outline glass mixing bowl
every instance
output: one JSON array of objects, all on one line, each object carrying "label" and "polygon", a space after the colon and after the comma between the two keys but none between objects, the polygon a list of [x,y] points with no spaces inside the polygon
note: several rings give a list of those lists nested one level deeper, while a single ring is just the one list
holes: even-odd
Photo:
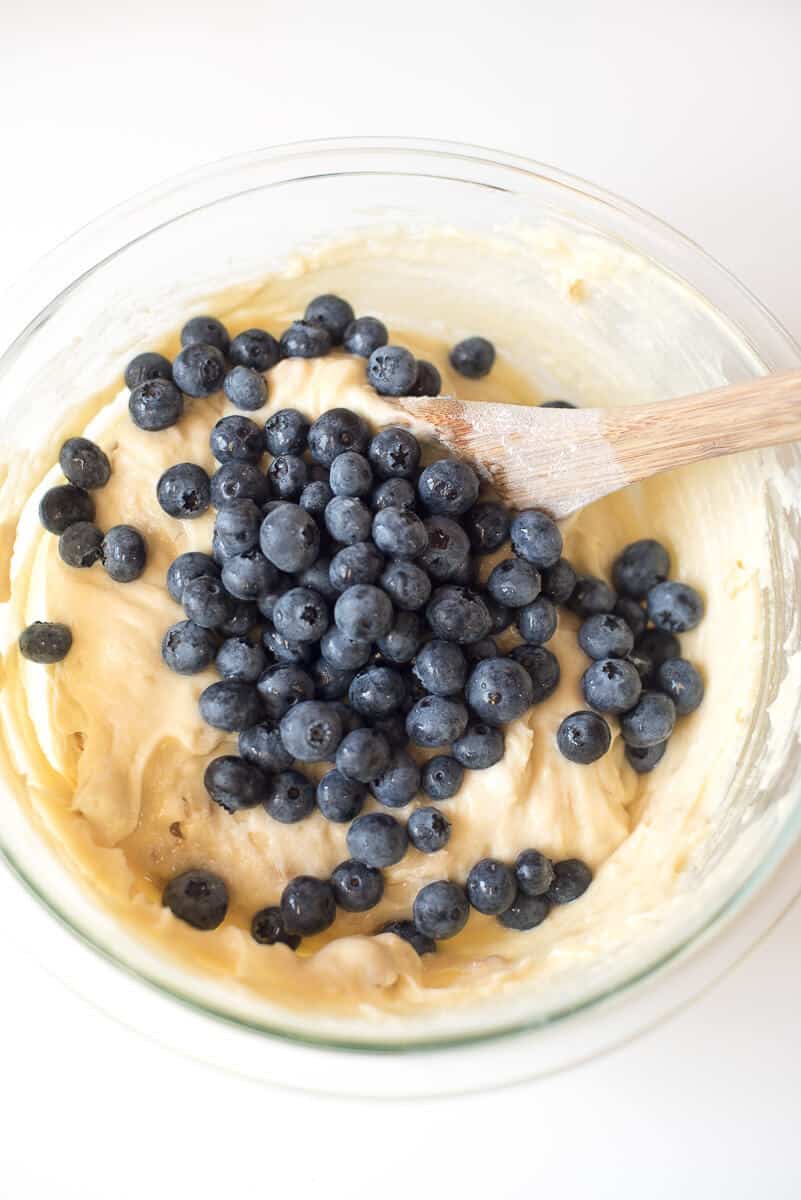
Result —
[{"label": "glass mixing bowl", "polygon": [[[620,358],[650,349],[657,393],[665,395],[799,365],[799,349],[764,308],[699,248],[648,214],[581,181],[522,159],[476,148],[428,142],[367,139],[288,146],[224,161],[164,184],[96,221],[38,264],[4,301],[3,328],[10,338],[27,322],[0,361],[0,414],[6,466],[2,481],[0,528],[8,551],[22,495],[21,478],[40,478],[51,463],[37,460],[36,446],[68,423],[88,396],[117,378],[125,361],[226,285],[259,280],[301,249],[395,226],[411,236],[433,226],[502,237],[543,226],[628,247],[656,266],[682,329],[653,332],[647,311],[610,323],[604,334],[610,355]],[[798,560],[801,532],[797,485],[801,463],[796,446],[775,454],[774,480],[763,498],[770,515],[774,575],[766,600],[765,659],[761,692],[740,752],[736,779],[680,889],[688,901],[639,932],[611,961],[589,964],[579,980],[549,996],[517,996],[470,1011],[376,1024],[279,1011],[161,957],[106,914],[49,845],[20,785],[0,804],[0,848],[13,873],[0,876],[0,893],[9,891],[13,933],[37,948],[51,969],[113,1015],[190,1054],[260,1078],[321,1090],[396,1096],[492,1086],[553,1071],[621,1041],[683,1003],[726,969],[795,897],[798,872],[781,863],[801,826],[801,762],[796,731],[800,692],[788,663],[799,650],[798,577],[786,568]],[[436,264],[422,263],[421,305],[433,311],[440,302]],[[494,296],[501,298],[516,269],[515,255],[499,258]],[[375,278],[376,307],[393,319],[391,291]],[[477,296],[477,318],[488,297]],[[785,717],[776,719],[779,692]]]}]

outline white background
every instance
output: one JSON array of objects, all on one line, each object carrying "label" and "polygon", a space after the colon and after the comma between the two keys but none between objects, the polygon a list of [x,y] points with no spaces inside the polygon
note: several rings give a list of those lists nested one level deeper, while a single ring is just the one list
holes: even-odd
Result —
[{"label": "white background", "polygon": [[[15,278],[52,244],[106,208],[172,173],[230,153],[295,139],[353,134],[437,136],[493,145],[548,161],[630,197],[690,234],[741,277],[797,336],[801,337],[801,5],[795,0],[630,0],[462,3],[311,0],[138,0],[119,7],[113,0],[0,0],[0,282]],[[0,991],[0,1200],[271,1196],[384,1197],[492,1194],[498,1200],[549,1195],[564,1197],[798,1197],[801,1186],[800,906],[704,1000],[620,1052],[554,1079],[488,1097],[399,1105],[312,1100],[233,1080],[159,1049],[87,1008],[38,967],[36,948],[14,942],[13,888],[3,887],[0,920],[4,966]]]}]

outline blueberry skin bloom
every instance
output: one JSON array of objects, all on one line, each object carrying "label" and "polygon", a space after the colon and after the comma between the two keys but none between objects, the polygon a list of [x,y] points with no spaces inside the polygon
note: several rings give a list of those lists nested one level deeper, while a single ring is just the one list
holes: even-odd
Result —
[{"label": "blueberry skin bloom", "polygon": [[611,733],[605,720],[595,713],[587,711],[578,711],[565,718],[560,725],[557,734],[557,744],[560,751],[569,761],[582,765],[588,765],[603,756],[608,750],[611,744]]},{"label": "blueberry skin bloom", "polygon": [[421,784],[422,789],[430,799],[438,801],[449,799],[458,793],[464,777],[464,767],[453,757],[445,755],[438,755],[428,760],[422,771]]},{"label": "blueberry skin bloom", "polygon": [[344,332],[344,347],[347,352],[368,359],[376,349],[387,344],[388,338],[388,332],[386,326],[377,318],[366,316],[351,321]]},{"label": "blueberry skin bloom", "polygon": [[466,886],[467,895],[471,905],[478,911],[487,915],[499,915],[510,907],[514,901],[517,893],[517,885],[514,873],[508,866],[494,858],[484,858],[474,865],[468,876]]},{"label": "blueberry skin bloom", "polygon": [[661,582],[649,590],[647,597],[648,615],[658,630],[674,634],[686,632],[696,627],[704,615],[704,603],[698,592],[689,585],[678,582]]},{"label": "blueberry skin bloom", "polygon": [[147,549],[143,538],[139,531],[128,525],[117,525],[108,530],[103,540],[101,548],[101,558],[102,564],[107,573],[115,582],[126,583],[132,582],[139,578],[145,569],[147,557]]},{"label": "blueberry skin bloom", "polygon": [[428,748],[434,748],[457,741],[464,734],[468,721],[468,710],[462,702],[453,698],[431,695],[419,700],[408,713],[406,720],[407,732],[411,741],[416,745]]},{"label": "blueberry skin bloom", "polygon": [[72,645],[72,634],[68,627],[60,623],[42,622],[34,622],[23,630],[19,637],[18,643],[21,655],[31,662],[42,664],[50,664],[61,661],[66,657]]},{"label": "blueberry skin bloom", "polygon": [[373,641],[386,635],[392,626],[393,620],[393,610],[391,601],[384,591],[373,585],[361,584],[349,588],[339,596],[334,609],[334,620],[341,633],[352,640]]},{"label": "blueberry skin bloom", "polygon": [[656,691],[644,691],[635,707],[621,716],[621,733],[625,744],[635,748],[646,748],[666,741],[673,732],[676,719],[676,711],[674,703],[668,696]]},{"label": "blueberry skin bloom", "polygon": [[267,786],[267,778],[258,767],[237,756],[227,755],[216,758],[209,763],[204,774],[204,785],[211,799],[229,812],[255,807],[263,800]]},{"label": "blueberry skin bloom", "polygon": [[459,459],[445,459],[436,461],[422,471],[418,481],[418,494],[422,503],[430,513],[438,515],[457,516],[464,514],[476,503],[479,491],[479,480],[473,468]]},{"label": "blueberry skin bloom", "polygon": [[342,722],[338,713],[329,703],[309,699],[294,705],[281,719],[281,739],[288,752],[301,761],[306,762],[333,760],[337,748],[342,738]]},{"label": "blueberry skin bloom", "polygon": [[482,378],[488,374],[495,361],[495,348],[489,340],[480,336],[472,336],[460,342],[453,347],[449,356],[450,363],[454,370],[466,378],[475,379]]},{"label": "blueberry skin bloom", "polygon": [[667,660],[660,665],[657,671],[657,685],[674,703],[677,715],[681,716],[690,714],[700,706],[704,695],[704,684],[700,674],[693,664],[681,658]]},{"label": "blueberry skin bloom", "polygon": [[281,501],[263,520],[260,532],[260,545],[265,557],[280,570],[289,573],[299,572],[312,565],[318,556],[320,543],[320,531],[313,517],[297,505]]},{"label": "blueberry skin bloom", "polygon": [[510,658],[497,657],[482,660],[474,669],[468,681],[467,702],[482,722],[494,726],[505,724],[518,718],[530,707],[533,697],[533,686],[530,676],[523,666]]},{"label": "blueberry skin bloom", "polygon": [[563,545],[562,535],[556,523],[546,513],[532,509],[518,513],[512,521],[510,531],[512,545],[516,554],[540,570],[554,566],[561,556]]},{"label": "blueberry skin bloom", "polygon": [[416,359],[408,349],[393,345],[386,345],[374,350],[369,358],[367,368],[367,378],[377,392],[381,395],[397,397],[409,395],[416,381],[418,368]]},{"label": "blueberry skin bloom", "polygon": [[184,406],[183,396],[171,379],[155,378],[141,382],[132,389],[129,399],[129,413],[134,424],[143,431],[156,432],[166,429],[176,424],[182,415]]},{"label": "blueberry skin bloom", "polygon": [[173,379],[180,391],[193,397],[204,397],[212,395],[221,388],[226,371],[225,359],[222,352],[215,346],[202,343],[194,343],[185,347],[178,355],[173,364]]},{"label": "blueberry skin bloom", "polygon": [[172,365],[166,357],[157,352],[143,352],[135,356],[127,365],[124,374],[125,385],[131,389],[148,380],[157,379],[172,380]]},{"label": "blueberry skin bloom", "polygon": [[354,312],[350,304],[342,298],[332,294],[325,294],[317,297],[308,304],[304,313],[304,321],[321,325],[328,333],[334,346],[341,344],[346,330],[354,320]]},{"label": "blueberry skin bloom", "polygon": [[467,923],[470,907],[466,891],[457,884],[444,880],[440,880],[429,884],[422,888],[415,899],[413,907],[414,922],[420,932],[436,941],[448,939],[457,935]]},{"label": "blueberry skin bloom", "polygon": [[164,471],[157,484],[157,496],[159,504],[167,514],[178,519],[193,519],[202,515],[209,507],[211,496],[209,476],[203,468],[196,464],[186,462],[177,464]]},{"label": "blueberry skin bloom", "polygon": [[357,817],[352,823],[346,836],[348,850],[353,858],[375,868],[389,867],[400,861],[407,849],[408,837],[405,827],[388,813],[374,812]]},{"label": "blueberry skin bloom", "polygon": [[215,639],[210,632],[190,621],[182,621],[169,628],[163,637],[161,649],[162,659],[169,668],[178,674],[189,675],[202,671],[214,661],[216,649]]},{"label": "blueberry skin bloom", "polygon": [[666,549],[658,542],[653,539],[642,539],[628,545],[616,559],[613,565],[612,572],[613,583],[619,592],[628,597],[638,600],[644,599],[651,588],[667,579],[670,571],[670,558]]},{"label": "blueberry skin bloom", "polygon": [[380,871],[354,859],[350,859],[338,865],[331,874],[331,883],[337,904],[347,912],[364,912],[376,906],[383,896],[384,882]]},{"label": "blueberry skin bloom", "polygon": [[215,728],[230,732],[243,730],[258,723],[263,714],[263,709],[259,695],[254,685],[237,680],[224,680],[206,687],[199,700],[200,713],[205,722]]}]

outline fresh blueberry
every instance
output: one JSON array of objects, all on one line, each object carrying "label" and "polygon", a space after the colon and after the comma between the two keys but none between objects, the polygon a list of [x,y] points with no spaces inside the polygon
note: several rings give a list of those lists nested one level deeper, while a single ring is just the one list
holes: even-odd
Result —
[{"label": "fresh blueberry", "polygon": [[494,552],[509,538],[510,526],[510,516],[502,504],[491,501],[483,501],[475,504],[464,516],[464,527],[474,553],[482,555]]},{"label": "fresh blueberry", "polygon": [[496,601],[509,607],[521,608],[532,603],[540,593],[540,575],[536,568],[525,560],[515,556],[501,561],[493,569],[487,582],[487,590]]},{"label": "fresh blueberry", "polygon": [[451,823],[440,810],[430,807],[423,807],[416,810],[410,817],[407,823],[407,831],[410,842],[419,852],[427,854],[435,853],[444,848],[450,837]]},{"label": "fresh blueberry", "polygon": [[437,950],[435,941],[421,933],[411,920],[395,920],[386,923],[377,932],[381,934],[391,934],[400,938],[411,946],[420,957],[428,953],[433,953]]},{"label": "fresh blueberry", "polygon": [[219,391],[222,386],[226,371],[225,358],[219,349],[212,345],[200,343],[194,343],[181,350],[173,363],[173,378],[176,385],[181,392],[193,397],[207,397]]},{"label": "fresh blueberry", "polygon": [[384,558],[372,541],[361,541],[344,547],[335,554],[330,563],[329,572],[329,581],[336,595],[358,584],[375,584],[380,577],[384,566]]},{"label": "fresh blueberry", "polygon": [[497,918],[505,928],[520,932],[531,930],[541,924],[547,916],[550,910],[549,900],[544,897],[527,895],[519,890],[515,899],[509,908]]},{"label": "fresh blueberry", "polygon": [[370,910],[377,905],[383,896],[384,886],[383,876],[379,870],[355,859],[350,859],[338,865],[331,874],[331,883],[338,906],[349,912],[362,912]]},{"label": "fresh blueberry", "polygon": [[572,762],[583,765],[587,765],[602,757],[609,749],[611,742],[611,734],[607,722],[598,714],[588,711],[579,711],[571,714],[562,721],[557,732],[557,745],[563,756]]},{"label": "fresh blueberry", "polygon": [[432,463],[421,472],[417,486],[421,502],[430,513],[441,515],[458,516],[467,512],[476,502],[479,490],[479,480],[473,468],[460,460],[445,458]]},{"label": "fresh blueberry", "polygon": [[225,590],[221,580],[210,575],[200,575],[187,580],[183,588],[182,595],[183,606],[189,620],[205,629],[220,629],[232,613],[232,600]]},{"label": "fresh blueberry", "polygon": [[354,640],[347,637],[335,626],[331,626],[324,634],[320,642],[320,650],[324,658],[337,670],[357,670],[368,662],[371,651],[371,642],[364,640]]},{"label": "fresh blueberry", "polygon": [[249,411],[256,411],[262,408],[266,403],[268,394],[267,383],[259,372],[249,367],[237,365],[225,374],[222,385],[224,393],[229,402],[240,410]]},{"label": "fresh blueberry", "polygon": [[423,523],[426,537],[426,542],[422,552],[419,556],[419,564],[436,583],[444,583],[455,579],[469,557],[469,539],[463,528],[451,518],[440,515],[427,517]]},{"label": "fresh blueberry", "polygon": [[666,660],[659,666],[656,676],[657,687],[673,700],[678,716],[688,715],[700,707],[704,694],[704,683],[698,670],[687,660],[680,658]]},{"label": "fresh blueberry", "polygon": [[263,631],[262,639],[265,650],[279,665],[292,665],[307,664],[311,662],[314,656],[314,647],[312,643],[301,643],[285,638],[272,628],[268,628]]},{"label": "fresh blueberry", "polygon": [[464,767],[471,770],[481,770],[490,768],[503,759],[505,739],[501,730],[481,723],[470,723],[462,736],[453,742],[452,751],[453,757]]},{"label": "fresh blueberry", "polygon": [[565,558],[560,558],[551,566],[541,570],[541,587],[542,595],[550,600],[555,604],[566,604],[573,592],[577,581],[576,573],[571,564]]},{"label": "fresh blueberry", "polygon": [[282,333],[280,340],[281,355],[285,358],[300,358],[307,359],[325,356],[332,350],[332,340],[328,330],[316,322],[294,321],[289,328]]},{"label": "fresh blueberry", "polygon": [[231,342],[228,355],[232,364],[251,368],[262,373],[277,364],[280,358],[280,346],[276,339],[266,331],[257,328],[244,331],[236,336]]},{"label": "fresh blueberry", "polygon": [[292,935],[286,932],[280,907],[274,905],[263,908],[255,913],[251,922],[251,936],[258,944],[267,945],[283,944],[293,950],[297,949],[301,942],[301,938],[297,935]]},{"label": "fresh blueberry", "polygon": [[426,616],[434,637],[466,644],[478,641],[488,635],[491,623],[489,613],[481,596],[471,590],[457,586],[445,585],[435,590],[426,608]]},{"label": "fresh blueberry", "polygon": [[397,670],[384,666],[377,665],[368,667],[355,676],[349,690],[349,701],[354,711],[367,718],[383,718],[402,708],[406,694],[406,690],[403,677]]},{"label": "fresh blueberry", "polygon": [[553,603],[544,596],[539,596],[535,601],[519,610],[517,617],[517,627],[520,634],[528,644],[540,645],[548,641],[556,632],[558,621],[556,609]]},{"label": "fresh blueberry", "polygon": [[259,506],[263,505],[269,496],[269,484],[267,478],[255,464],[244,462],[231,461],[221,465],[210,479],[210,502],[218,511],[237,501],[249,499]]},{"label": "fresh blueberry", "polygon": [[513,610],[498,602],[487,593],[484,593],[483,599],[490,616],[491,625],[490,632],[493,636],[499,634],[511,626],[516,617]]},{"label": "fresh blueberry", "polygon": [[275,774],[269,782],[263,799],[265,811],[275,820],[284,824],[293,824],[308,817],[313,811],[315,804],[315,787],[307,777],[298,771],[289,769]]},{"label": "fresh blueberry", "polygon": [[620,723],[622,739],[627,745],[637,748],[646,748],[666,741],[673,732],[676,719],[676,709],[672,700],[660,692],[645,690],[641,695],[637,704],[621,716]]},{"label": "fresh blueberry", "polygon": [[704,615],[704,603],[698,592],[689,585],[679,582],[661,582],[650,589],[647,595],[647,605],[648,615],[658,630],[674,634],[686,632],[695,628]]},{"label": "fresh blueberry", "polygon": [[60,450],[59,463],[62,471],[69,483],[81,488],[90,490],[105,486],[110,477],[111,469],[107,456],[97,445],[88,439],[80,437],[74,437],[65,441]]},{"label": "fresh blueberry", "polygon": [[292,766],[294,759],[287,751],[280,739],[280,728],[278,722],[271,719],[266,719],[255,725],[241,731],[238,740],[239,753],[245,759],[269,773],[284,771]]},{"label": "fresh blueberry", "polygon": [[306,448],[309,429],[309,423],[302,413],[294,409],[282,409],[274,413],[267,421],[264,428],[264,437],[266,448],[273,457],[289,454],[301,455]]},{"label": "fresh blueberry", "polygon": [[465,647],[465,652],[467,659],[470,664],[475,664],[487,658],[493,658],[498,657],[499,653],[496,641],[491,637],[486,637],[477,642],[473,643]]},{"label": "fresh blueberry", "polygon": [[199,700],[200,713],[204,721],[215,728],[230,732],[243,730],[259,722],[264,712],[259,694],[254,685],[238,680],[223,680],[212,684],[201,693]]},{"label": "fresh blueberry", "polygon": [[484,659],[476,665],[468,680],[466,694],[468,703],[481,722],[494,726],[508,723],[523,715],[532,703],[533,687],[530,675],[524,667],[513,659],[505,657]]},{"label": "fresh blueberry", "polygon": [[190,319],[183,327],[180,334],[181,347],[185,347],[197,344],[202,344],[214,346],[224,354],[228,352],[230,344],[230,339],[227,329],[218,319],[207,315],[201,315]]},{"label": "fresh blueberry", "polygon": [[260,624],[257,606],[253,602],[237,599],[232,599],[229,615],[218,630],[225,636],[242,636],[249,633],[256,625]]},{"label": "fresh blueberry", "polygon": [[[274,607],[281,595],[293,585],[293,577],[272,568],[275,574],[275,580],[266,591],[259,594],[256,601],[259,613],[271,623]],[[307,647],[306,661],[311,657],[311,649]],[[265,641],[265,649],[269,648]]]},{"label": "fresh blueberry", "polygon": [[514,902],[517,892],[517,886],[514,873],[508,866],[497,859],[487,857],[478,861],[469,872],[466,883],[467,897],[472,907],[482,914],[497,916],[509,909]]},{"label": "fresh blueberry", "polygon": [[220,578],[220,568],[209,555],[198,552],[187,552],[178,556],[171,564],[168,570],[166,578],[168,590],[173,599],[178,603],[182,602],[184,585],[190,580],[206,574],[213,578]]},{"label": "fresh blueberry", "polygon": [[460,342],[453,347],[449,355],[449,361],[454,370],[463,376],[470,379],[479,379],[487,375],[493,366],[495,359],[495,349],[492,343],[484,337],[478,336],[472,336]]},{"label": "fresh blueberry", "polygon": [[368,783],[382,773],[389,766],[390,756],[390,746],[381,733],[368,728],[361,728],[348,733],[342,740],[337,750],[336,757],[337,770],[344,776],[364,783]]},{"label": "fresh blueberry", "polygon": [[162,900],[163,905],[171,910],[174,916],[197,930],[207,931],[217,928],[224,921],[228,908],[228,892],[225,882],[218,876],[206,870],[190,869],[171,880],[164,889]]},{"label": "fresh blueberry", "polygon": [[682,656],[679,639],[672,633],[656,629],[647,629],[635,639],[635,648],[631,657],[640,656],[643,661],[642,675],[647,676],[656,671],[664,661]]},{"label": "fresh blueberry", "polygon": [[283,892],[281,899],[281,912],[286,931],[291,935],[310,936],[322,932],[333,924],[336,913],[336,904],[333,890],[329,882],[309,876],[297,876],[288,883]]},{"label": "fresh blueberry", "polygon": [[667,741],[648,747],[633,747],[626,744],[624,753],[626,760],[636,773],[641,774],[649,773],[656,767],[663,757],[667,748]]},{"label": "fresh blueberry", "polygon": [[19,651],[25,659],[40,664],[50,664],[61,661],[66,657],[72,645],[72,634],[68,627],[61,623],[49,622],[34,622],[23,630],[18,639]]},{"label": "fresh blueberry", "polygon": [[395,477],[382,481],[372,492],[370,503],[375,512],[390,507],[413,510],[416,504],[416,492],[412,483],[406,479]]},{"label": "fresh blueberry", "polygon": [[263,520],[260,533],[261,548],[267,559],[280,570],[290,573],[300,572],[312,564],[318,557],[320,544],[320,531],[313,517],[297,505],[287,502],[280,502]]},{"label": "fresh blueberry", "polygon": [[273,459],[268,469],[267,474],[274,496],[280,500],[298,500],[306,485],[308,474],[308,468],[306,462],[300,456],[287,454],[279,456]]},{"label": "fresh blueberry", "polygon": [[345,451],[334,459],[330,469],[329,483],[334,496],[365,497],[370,493],[373,481],[373,473],[369,461],[364,455],[354,451]]},{"label": "fresh blueberry", "polygon": [[555,399],[553,400],[545,401],[540,404],[540,407],[555,409],[567,409],[572,410],[578,407],[573,403],[563,399]]},{"label": "fresh blueberry", "polygon": [[314,563],[297,574],[296,579],[298,585],[313,590],[329,602],[334,602],[339,594],[338,589],[333,586],[330,575],[331,560],[325,557],[319,557]]},{"label": "fresh blueberry", "polygon": [[370,442],[368,449],[368,458],[377,477],[383,481],[390,478],[415,479],[420,459],[420,446],[416,438],[407,430],[400,427],[390,426],[380,431]]},{"label": "fresh blueberry", "polygon": [[559,663],[554,654],[546,648],[529,644],[524,644],[514,648],[508,656],[523,666],[529,675],[532,685],[532,704],[540,703],[549,697],[558,687],[560,680],[560,670]]},{"label": "fresh blueberry", "polygon": [[619,596],[614,607],[614,614],[626,622],[635,639],[646,629],[646,615],[640,603],[626,596]]},{"label": "fresh blueberry", "polygon": [[372,539],[381,552],[392,558],[412,559],[421,554],[428,544],[428,534],[422,520],[412,511],[390,507],[379,510],[372,521]]},{"label": "fresh blueberry", "polygon": [[329,621],[328,608],[322,596],[308,588],[298,587],[290,589],[281,596],[274,607],[273,622],[278,633],[291,640],[303,642],[318,641],[327,628]]},{"label": "fresh blueberry", "polygon": [[332,761],[342,737],[342,722],[338,712],[325,702],[317,700],[304,700],[290,708],[281,720],[281,737],[287,751],[302,762]]},{"label": "fresh blueberry", "polygon": [[69,566],[79,568],[89,568],[101,558],[103,538],[102,531],[92,523],[80,521],[68,526],[60,536],[58,546],[60,558]]},{"label": "fresh blueberry", "polygon": [[435,397],[440,394],[442,384],[440,372],[435,365],[426,360],[417,360],[417,375],[410,395],[417,397]]},{"label": "fresh blueberry", "polygon": [[325,509],[324,518],[326,528],[333,539],[338,542],[347,545],[366,541],[370,536],[372,521],[370,510],[362,500],[354,497],[334,496]]},{"label": "fresh blueberry", "polygon": [[468,719],[467,709],[462,702],[449,697],[432,695],[417,701],[408,714],[406,721],[407,732],[411,741],[416,745],[428,748],[433,748],[454,742],[461,737],[467,727]]},{"label": "fresh blueberry", "polygon": [[233,812],[254,807],[264,800],[269,780],[257,766],[237,756],[227,755],[214,759],[208,764],[204,776],[204,785],[211,798],[228,812]]},{"label": "fresh blueberry", "polygon": [[209,507],[211,493],[209,476],[202,467],[194,463],[184,462],[170,467],[161,475],[157,485],[157,499],[162,509],[169,515],[178,519],[194,519],[202,515]]},{"label": "fresh blueberry", "polygon": [[335,823],[349,823],[361,812],[367,793],[365,786],[358,781],[347,777],[338,770],[331,770],[324,775],[318,783],[316,792],[317,804],[323,816],[328,820]]},{"label": "fresh blueberry", "polygon": [[394,560],[387,565],[380,577],[380,584],[397,608],[407,611],[417,611],[427,603],[431,593],[431,581],[425,571],[416,564],[403,560]]},{"label": "fresh blueberry", "polygon": [[539,569],[551,568],[558,562],[563,548],[563,539],[557,524],[544,512],[534,509],[528,509],[518,513],[511,522],[510,533],[513,548],[516,554]]},{"label": "fresh blueberry", "polygon": [[205,629],[191,621],[185,620],[171,626],[164,635],[161,647],[162,658],[168,667],[178,674],[187,675],[198,673],[206,668],[215,660],[216,642],[209,630]]},{"label": "fresh blueberry", "polygon": [[152,352],[142,352],[134,357],[126,366],[124,377],[126,386],[133,389],[142,383],[155,379],[172,380],[172,365],[168,359],[160,353]]},{"label": "fresh blueberry", "polygon": [[388,813],[373,812],[357,817],[352,823],[346,835],[347,848],[353,858],[375,868],[385,868],[398,863],[403,857],[407,849],[408,839],[406,828]]},{"label": "fresh blueberry", "polygon": [[[477,561],[468,555],[454,572],[450,582],[457,586],[474,589],[476,591],[482,591],[479,587],[479,574]],[[485,590],[482,595],[488,600],[493,601]]]},{"label": "fresh blueberry", "polygon": [[70,525],[80,522],[93,522],[95,514],[95,506],[91,495],[83,489],[70,484],[54,486],[44,493],[39,504],[39,518],[42,525],[48,532],[61,535]]},{"label": "fresh blueberry", "polygon": [[141,383],[134,387],[130,394],[128,405],[131,419],[138,428],[150,432],[160,431],[175,425],[182,415],[184,407],[183,396],[171,379],[155,378]]},{"label": "fresh blueberry", "polygon": [[628,624],[620,617],[610,613],[598,613],[586,619],[581,626],[578,633],[578,641],[581,648],[588,657],[597,660],[608,658],[625,658],[634,648],[634,637]]},{"label": "fresh blueberry", "polygon": [[628,545],[616,559],[613,564],[612,575],[614,585],[619,592],[637,600],[642,600],[655,585],[666,580],[670,571],[670,558],[666,549],[655,539],[641,539]]},{"label": "fresh blueberry", "polygon": [[615,658],[604,658],[593,662],[583,675],[581,681],[584,698],[591,707],[599,712],[620,714],[629,710],[638,702],[642,689],[642,683],[636,667],[625,659]]},{"label": "fresh blueberry", "polygon": [[338,456],[347,451],[354,451],[362,454],[366,452],[369,440],[369,432],[366,424],[361,417],[347,409],[341,408],[333,408],[323,413],[314,422],[308,432],[308,447],[314,461],[329,468]]},{"label": "fresh blueberry", "polygon": [[278,721],[295,705],[301,702],[311,700],[314,695],[314,685],[310,675],[295,663],[279,662],[267,668],[258,681],[257,686],[267,716]]},{"label": "fresh blueberry", "polygon": [[377,640],[377,648],[383,658],[394,664],[403,664],[411,662],[422,642],[424,633],[420,619],[414,612],[402,612],[396,614],[393,625],[387,634]]},{"label": "fresh blueberry", "polygon": [[233,501],[218,512],[215,522],[215,532],[220,550],[226,560],[258,547],[260,527],[262,518],[258,505],[251,499],[241,499]]},{"label": "fresh blueberry", "polygon": [[277,581],[277,571],[266,559],[258,548],[254,547],[240,554],[227,558],[223,565],[222,580],[224,586],[231,596],[243,600],[256,600],[274,587]]},{"label": "fresh blueberry", "polygon": [[258,463],[264,451],[263,433],[257,424],[249,418],[238,414],[234,414],[220,419],[213,427],[210,436],[210,447],[213,455],[220,464],[231,461],[246,462],[254,464]]},{"label": "fresh blueberry", "polygon": [[333,493],[328,482],[321,480],[316,480],[306,484],[302,491],[298,502],[305,511],[317,517],[322,517],[328,504],[333,497]]},{"label": "fresh blueberry", "polygon": [[350,322],[344,332],[343,346],[347,352],[368,359],[374,351],[388,342],[388,332],[385,325],[376,318],[367,316],[354,319]]},{"label": "fresh blueberry", "polygon": [[334,668],[327,660],[321,657],[313,662],[308,669],[313,680],[317,699],[328,701],[340,700],[346,696],[355,673],[355,670],[342,670]]},{"label": "fresh blueberry", "polygon": [[385,807],[395,808],[403,807],[416,797],[420,787],[420,770],[417,764],[405,750],[394,749],[388,765],[381,774],[370,781],[369,787],[374,797]]},{"label": "fresh blueberry", "polygon": [[332,294],[325,294],[315,298],[308,304],[304,314],[304,322],[318,324],[324,328],[329,335],[333,345],[341,345],[346,330],[354,320],[354,313],[350,304],[342,298]]},{"label": "fresh blueberry", "polygon": [[[267,662],[263,647],[258,643],[251,642],[246,636],[224,639],[216,655],[216,667],[222,677],[242,680],[246,682],[255,683],[266,668]],[[208,637],[208,631],[201,631]]]},{"label": "fresh blueberry", "polygon": [[101,562],[108,575],[116,582],[125,583],[132,582],[141,576],[146,566],[147,552],[145,541],[139,531],[128,525],[117,525],[108,530],[103,539],[101,549]]},{"label": "fresh blueberry", "polygon": [[410,395],[417,377],[418,366],[415,358],[408,349],[395,345],[383,345],[372,352],[368,360],[367,377],[377,393],[381,395],[397,397]]},{"label": "fresh blueberry", "polygon": [[585,575],[578,577],[573,591],[567,604],[569,609],[584,618],[597,614],[609,613],[613,611],[617,600],[616,593],[604,580],[593,576]]},{"label": "fresh blueberry", "polygon": [[362,640],[373,641],[385,635],[393,625],[393,610],[391,601],[384,591],[374,585],[366,584],[357,584],[344,591],[335,603],[334,616],[337,627],[344,635],[352,640]]},{"label": "fresh blueberry", "polygon": [[547,894],[547,899],[551,904],[560,905],[572,902],[580,897],[587,889],[592,881],[592,871],[583,861],[576,859],[566,859],[554,864],[555,878]]},{"label": "fresh blueberry", "polygon": [[426,885],[418,893],[413,904],[413,915],[415,924],[420,932],[436,941],[448,939],[459,933],[467,922],[469,914],[469,902],[464,888],[452,882],[441,880]]},{"label": "fresh blueberry", "polygon": [[546,894],[554,879],[554,866],[552,861],[538,850],[528,849],[521,852],[516,861],[515,870],[517,885],[520,891],[528,896],[540,896]]},{"label": "fresh blueberry", "polygon": [[454,757],[446,755],[437,755],[427,761],[422,771],[421,782],[422,789],[430,799],[439,801],[449,799],[456,795],[460,788],[464,777],[464,768]]}]

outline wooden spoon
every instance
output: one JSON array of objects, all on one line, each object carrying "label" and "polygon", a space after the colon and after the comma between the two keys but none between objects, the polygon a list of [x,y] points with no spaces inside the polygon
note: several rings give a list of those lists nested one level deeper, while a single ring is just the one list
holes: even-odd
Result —
[{"label": "wooden spoon", "polygon": [[670,401],[608,409],[567,409],[462,401],[447,396],[399,399],[399,403],[408,414],[432,427],[434,435],[453,453],[468,460],[505,500],[517,508],[538,507],[561,519],[607,494],[676,467],[745,450],[801,440],[801,370],[792,370]]}]

